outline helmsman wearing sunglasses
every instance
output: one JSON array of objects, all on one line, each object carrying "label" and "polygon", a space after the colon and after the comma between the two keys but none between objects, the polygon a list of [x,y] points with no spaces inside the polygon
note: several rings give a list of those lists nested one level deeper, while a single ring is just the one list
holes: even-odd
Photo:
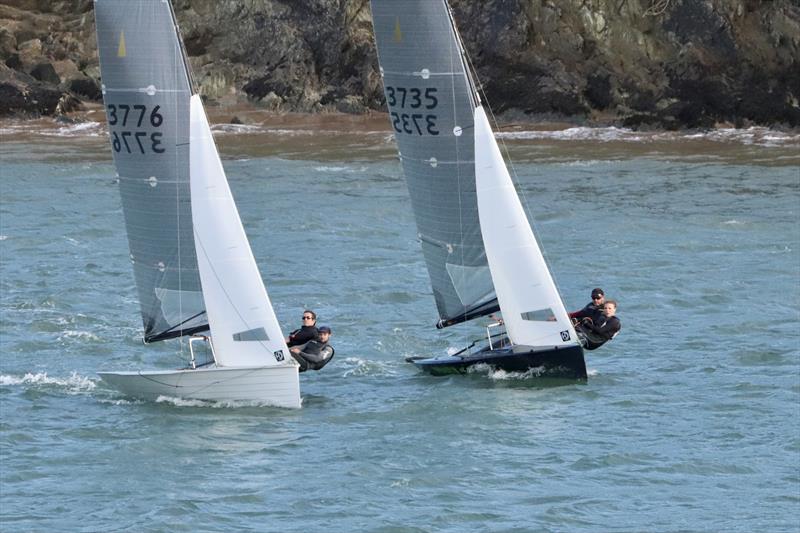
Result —
[{"label": "helmsman wearing sunglasses", "polygon": [[291,332],[286,340],[288,347],[302,345],[312,340],[318,339],[318,331],[316,325],[316,315],[313,311],[305,310],[302,315],[302,327]]},{"label": "helmsman wearing sunglasses", "polygon": [[583,309],[569,314],[569,317],[581,321],[586,318],[590,318],[594,323],[603,317],[603,313],[605,301],[605,296],[604,291],[600,288],[594,288],[591,293],[591,300]]}]

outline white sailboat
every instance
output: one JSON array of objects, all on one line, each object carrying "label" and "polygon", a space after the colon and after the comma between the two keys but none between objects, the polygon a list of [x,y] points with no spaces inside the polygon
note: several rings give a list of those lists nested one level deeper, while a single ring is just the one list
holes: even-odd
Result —
[{"label": "white sailboat", "polygon": [[547,375],[581,379],[587,378],[583,350],[536,240],[499,149],[466,60],[464,50],[446,0],[371,0],[374,28],[386,99],[440,318],[437,327],[446,327],[502,311],[503,323],[495,323],[496,333],[487,328],[487,345],[475,343],[452,356],[408,358],[413,364],[436,375],[463,371],[480,363],[510,371],[527,371],[536,367]]},{"label": "white sailboat", "polygon": [[[171,3],[166,0],[94,0],[104,99],[115,166],[118,174],[124,214],[143,320],[145,343],[188,336],[191,365],[183,369],[99,373],[103,380],[127,395],[151,399],[163,396],[219,401],[243,400],[290,408],[301,407],[298,365],[289,353],[246,236],[223,169],[199,95],[195,92]],[[204,365],[196,365],[194,346],[199,343],[209,348],[213,358]]]}]

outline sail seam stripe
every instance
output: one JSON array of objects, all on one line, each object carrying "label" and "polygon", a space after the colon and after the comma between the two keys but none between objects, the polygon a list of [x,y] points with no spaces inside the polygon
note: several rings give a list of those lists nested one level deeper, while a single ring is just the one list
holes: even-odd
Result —
[{"label": "sail seam stripe", "polygon": [[[435,161],[437,165],[447,164],[451,164],[455,165],[460,164],[474,164],[474,160],[469,160],[464,159],[464,160],[445,161],[439,160]],[[413,161],[428,164],[430,164],[430,159],[422,159],[405,156],[401,154],[400,157],[403,160]]]},{"label": "sail seam stripe", "polygon": [[[410,76],[417,77],[422,77],[422,73],[415,71],[390,71],[384,70],[384,74],[390,74]],[[459,77],[463,74],[460,72],[431,72],[427,74],[430,76],[444,76]]]},{"label": "sail seam stripe", "polygon": [[[134,182],[140,182],[144,184],[149,184],[149,178],[135,177],[119,176],[119,179],[122,180]],[[158,185],[165,184],[176,184],[189,183],[189,179],[185,179],[167,180],[162,179],[158,180]]]},{"label": "sail seam stripe", "polygon": [[[141,93],[145,93],[149,90],[146,88],[110,88],[106,86],[105,88],[105,92],[126,92]],[[191,95],[192,92],[181,89],[156,89],[156,93],[183,93]]]}]

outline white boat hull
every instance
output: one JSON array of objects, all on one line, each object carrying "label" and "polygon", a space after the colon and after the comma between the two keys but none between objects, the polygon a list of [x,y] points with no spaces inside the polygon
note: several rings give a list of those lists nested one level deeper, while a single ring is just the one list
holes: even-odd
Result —
[{"label": "white boat hull", "polygon": [[98,375],[107,383],[127,396],[150,400],[154,400],[161,396],[213,401],[249,401],[287,408],[301,408],[298,368],[297,364],[265,367],[218,367],[157,371],[99,372]]}]

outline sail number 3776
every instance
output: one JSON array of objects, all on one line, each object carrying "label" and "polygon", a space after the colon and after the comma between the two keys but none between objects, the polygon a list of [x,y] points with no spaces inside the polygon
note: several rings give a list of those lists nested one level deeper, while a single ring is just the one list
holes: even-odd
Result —
[{"label": "sail number 3776", "polygon": [[164,119],[160,112],[160,106],[156,105],[150,110],[144,105],[110,104],[106,107],[109,126],[116,126],[129,129],[122,131],[111,131],[112,147],[115,152],[136,153],[144,154],[149,152],[162,153],[166,150],[162,146],[162,132],[133,131],[134,128],[148,127],[159,128],[162,124]]},{"label": "sail number 3776", "polygon": [[[437,89],[431,88],[424,89],[386,86],[386,97],[394,130],[398,133],[402,133],[422,135],[440,135],[437,126],[437,115],[426,111],[434,110],[438,106]],[[411,112],[402,112],[407,110]]]}]

